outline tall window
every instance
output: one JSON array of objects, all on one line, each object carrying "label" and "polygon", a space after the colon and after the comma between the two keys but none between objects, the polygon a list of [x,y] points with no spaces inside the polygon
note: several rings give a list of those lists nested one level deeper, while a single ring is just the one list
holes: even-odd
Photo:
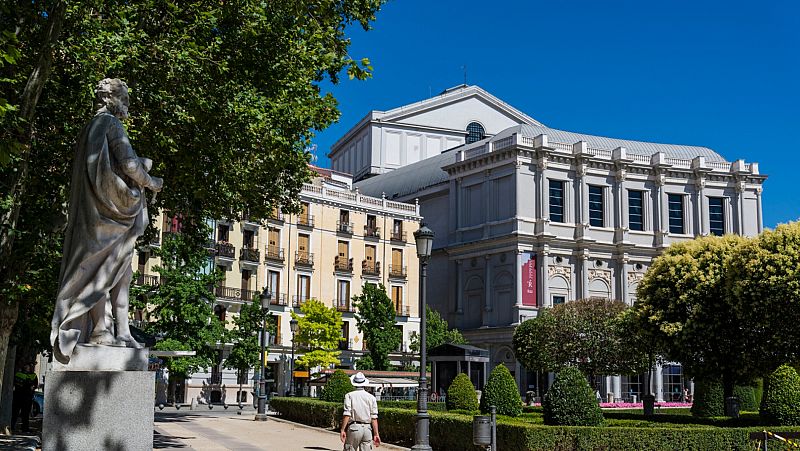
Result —
[{"label": "tall window", "polygon": [[603,187],[590,185],[589,188],[589,221],[591,226],[600,227],[604,227],[604,220],[603,209],[604,211]]},{"label": "tall window", "polygon": [[345,280],[339,280],[338,283],[338,300],[337,298],[338,305],[342,305],[342,306],[346,305],[349,301],[350,295],[350,282]]},{"label": "tall window", "polygon": [[467,130],[467,135],[465,141],[466,145],[472,143],[482,140],[485,136],[485,132],[484,127],[480,124],[476,122],[472,122],[467,125],[466,132]]},{"label": "tall window", "polygon": [[403,305],[403,290],[402,286],[392,286],[392,290],[391,292],[392,296],[392,300],[396,308],[396,312],[401,312]]},{"label": "tall window", "polygon": [[629,229],[631,230],[644,231],[643,214],[643,191],[628,190]]},{"label": "tall window", "polygon": [[255,239],[254,234],[255,236],[254,231],[250,230],[244,230],[243,233],[243,246],[246,248],[253,248],[254,246]]},{"label": "tall window", "polygon": [[678,194],[668,194],[669,224],[669,233],[685,234],[684,219],[683,196]]},{"label": "tall window", "polygon": [[277,300],[277,296],[280,290],[280,273],[277,271],[268,271],[268,287],[272,296],[272,298]]},{"label": "tall window", "polygon": [[709,219],[710,233],[714,235],[724,235],[725,231],[724,210],[724,198],[714,197],[708,198],[709,204]]},{"label": "tall window", "polygon": [[297,275],[297,294],[298,298],[302,301],[306,300],[310,298],[310,276],[306,275]]},{"label": "tall window", "polygon": [[549,212],[550,220],[554,222],[564,222],[564,181],[550,180],[549,183]]},{"label": "tall window", "polygon": [[226,242],[230,241],[229,240],[229,228],[228,224],[219,224],[217,228],[217,241]]}]

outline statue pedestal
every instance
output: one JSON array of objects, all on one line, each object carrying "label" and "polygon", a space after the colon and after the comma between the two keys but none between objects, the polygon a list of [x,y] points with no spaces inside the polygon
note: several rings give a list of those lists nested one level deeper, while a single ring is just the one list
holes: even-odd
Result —
[{"label": "statue pedestal", "polygon": [[46,375],[42,451],[93,450],[152,450],[153,431],[155,376],[147,370],[148,349],[136,349],[112,346],[78,345],[68,365],[57,365]]}]

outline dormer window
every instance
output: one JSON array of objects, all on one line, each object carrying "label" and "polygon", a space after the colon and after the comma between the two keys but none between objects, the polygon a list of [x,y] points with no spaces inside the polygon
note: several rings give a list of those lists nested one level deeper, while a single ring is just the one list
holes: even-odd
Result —
[{"label": "dormer window", "polygon": [[467,133],[466,140],[466,144],[470,144],[481,140],[485,138],[485,132],[484,127],[480,124],[476,122],[472,122],[468,124],[466,129]]}]

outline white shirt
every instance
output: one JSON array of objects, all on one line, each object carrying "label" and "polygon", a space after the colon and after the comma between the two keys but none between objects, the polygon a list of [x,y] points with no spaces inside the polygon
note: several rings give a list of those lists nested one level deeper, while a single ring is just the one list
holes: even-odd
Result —
[{"label": "white shirt", "polygon": [[360,388],[346,394],[344,400],[344,410],[343,415],[348,416],[354,421],[362,423],[368,423],[373,419],[378,419],[378,411],[377,400],[373,395],[361,388]]}]

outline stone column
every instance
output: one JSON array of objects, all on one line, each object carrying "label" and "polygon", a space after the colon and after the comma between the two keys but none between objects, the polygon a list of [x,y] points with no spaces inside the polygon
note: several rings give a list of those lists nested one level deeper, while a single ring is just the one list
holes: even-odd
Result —
[{"label": "stone column", "polygon": [[761,197],[763,189],[760,185],[755,190],[756,197],[757,213],[757,232],[758,234],[762,233],[763,229],[762,205],[762,201]]},{"label": "stone column", "polygon": [[484,285],[484,305],[482,317],[482,326],[488,326],[489,320],[489,314],[492,310],[491,293],[491,270],[490,266],[491,262],[491,254],[489,254],[484,256],[485,261],[484,266],[485,266]]},{"label": "stone column", "polygon": [[663,379],[662,368],[661,364],[656,364],[654,373],[655,383],[655,394],[657,402],[664,402],[663,383]]},{"label": "stone column", "polygon": [[612,376],[612,384],[613,388],[614,398],[621,398],[622,396],[621,376],[617,375],[613,375],[615,376]]},{"label": "stone column", "polygon": [[588,272],[589,268],[589,257],[588,250],[583,250],[579,257],[580,265],[581,279],[581,288],[580,286],[581,299],[585,299],[588,298],[589,294],[588,286],[589,284]]},{"label": "stone column", "polygon": [[654,228],[656,239],[656,244],[660,245],[664,243],[664,234],[669,230],[667,220],[668,216],[667,211],[667,203],[665,199],[666,194],[664,193],[665,175],[659,171],[657,171],[655,180],[657,188],[656,193],[656,205],[653,212],[657,212],[657,220],[654,220]]},{"label": "stone column", "polygon": [[462,260],[458,259],[455,261],[456,269],[456,294],[455,292],[456,300],[456,314],[463,314],[463,291],[464,289],[463,285],[462,264]]},{"label": "stone column", "polygon": [[541,297],[538,303],[538,307],[548,306],[552,306],[549,297],[549,265],[548,261],[549,253],[549,248],[546,244],[539,253],[538,260],[539,271],[538,272],[539,278],[538,285],[540,286],[537,290]]},{"label": "stone column", "polygon": [[700,235],[704,236],[709,234],[709,222],[706,217],[706,211],[708,211],[706,204],[706,200],[704,192],[705,184],[705,177],[700,176],[695,181],[697,200],[695,206],[695,215],[699,227],[697,231]]},{"label": "stone column", "polygon": [[736,195],[737,213],[736,217],[737,221],[736,233],[744,236],[744,194],[746,190],[746,182],[743,180],[737,180],[736,185]]},{"label": "stone column", "polygon": [[617,276],[619,280],[618,285],[620,289],[619,293],[621,297],[621,300],[627,304],[630,304],[628,296],[627,269],[627,265],[629,260],[627,255],[621,255],[618,261],[618,267]]},{"label": "stone column", "polygon": [[[516,254],[516,269],[515,267],[516,293],[515,306],[517,310],[515,314],[518,315],[519,313],[519,309],[522,305],[522,299],[523,295],[522,282],[523,276],[522,269],[523,251],[517,249]],[[519,323],[519,317],[518,317],[512,322]]]}]

